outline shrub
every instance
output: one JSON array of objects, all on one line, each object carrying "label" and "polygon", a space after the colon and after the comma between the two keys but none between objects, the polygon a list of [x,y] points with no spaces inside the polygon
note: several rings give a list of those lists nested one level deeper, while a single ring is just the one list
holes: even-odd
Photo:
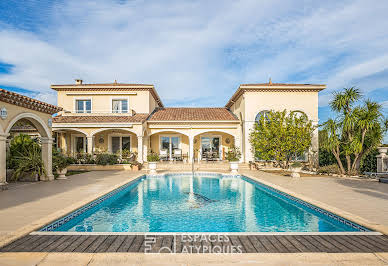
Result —
[{"label": "shrub", "polygon": [[102,153],[103,154],[98,154],[96,155],[96,159],[95,161],[97,165],[113,165],[118,163],[118,156],[114,154]]},{"label": "shrub", "polygon": [[53,170],[54,174],[56,170],[60,170],[65,169],[70,163],[70,159],[69,161],[68,157],[63,154],[58,150],[57,149],[53,148],[53,155],[52,160]]},{"label": "shrub", "polygon": [[299,162],[294,162],[291,164],[291,168],[298,168],[302,167],[302,164]]},{"label": "shrub", "polygon": [[12,139],[10,144],[8,157],[7,168],[11,169],[15,169],[16,165],[17,167],[18,162],[16,162],[17,158],[23,157],[29,155],[29,151],[34,148],[38,151],[37,152],[41,153],[41,148],[39,144],[37,139],[32,139],[29,135],[21,134],[16,136]]},{"label": "shrub", "polygon": [[234,146],[232,146],[228,151],[226,154],[226,160],[231,161],[229,162],[239,161],[241,157],[241,153],[239,148]]},{"label": "shrub", "polygon": [[379,153],[377,149],[375,149],[373,150],[363,157],[362,162],[361,160],[360,171],[361,173],[368,172],[377,172],[377,161],[376,157]]},{"label": "shrub", "polygon": [[75,155],[76,163],[81,164],[94,164],[95,162],[95,160],[94,160],[92,155],[87,153],[81,152],[82,153],[78,153]]},{"label": "shrub", "polygon": [[39,145],[34,145],[24,153],[20,153],[13,158],[14,167],[15,171],[12,177],[14,180],[18,180],[22,175],[27,174],[32,177],[37,176],[42,176],[46,173],[41,155],[41,151]]},{"label": "shrub", "polygon": [[331,164],[333,165],[328,165],[320,167],[319,166],[318,173],[331,174],[339,174],[340,172],[337,164]]},{"label": "shrub", "polygon": [[152,153],[152,152],[148,154],[147,157],[147,161],[150,162],[156,162],[160,160],[159,155],[156,153]]}]

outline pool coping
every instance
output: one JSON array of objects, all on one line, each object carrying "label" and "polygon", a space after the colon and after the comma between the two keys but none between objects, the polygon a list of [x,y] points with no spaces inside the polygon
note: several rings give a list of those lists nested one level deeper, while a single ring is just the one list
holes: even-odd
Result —
[{"label": "pool coping", "polygon": [[290,190],[283,187],[251,175],[248,173],[241,173],[241,175],[245,176],[253,180],[278,190],[308,203],[316,206],[322,209],[332,213],[343,218],[367,228],[376,232],[380,232],[381,234],[388,235],[388,226],[382,225],[383,224],[374,223],[366,219],[338,208],[327,204],[317,200],[312,199],[299,193]]},{"label": "pool coping", "polygon": [[[50,215],[46,216],[31,224],[23,227],[12,234],[11,236],[0,241],[0,248],[28,234],[48,234],[48,232],[36,231],[73,212],[78,209],[119,188],[147,174],[144,172],[140,172],[139,174],[115,185],[110,187],[103,191],[71,205]],[[307,202],[341,217],[368,228],[375,231],[373,232],[361,232],[359,233],[368,234],[384,234],[388,235],[388,227],[380,224],[373,223],[356,215],[349,213],[316,200],[314,200],[298,193],[289,190],[282,187],[253,176],[248,173],[239,173],[242,175],[283,192]],[[211,172],[213,171],[206,172],[199,171],[198,173],[204,173],[225,174],[230,175],[230,172]],[[174,173],[191,173],[186,171],[182,172],[172,171],[168,171],[159,175],[164,175]],[[312,236],[313,232],[289,232],[287,233],[300,234],[308,233]],[[154,235],[159,233],[153,232],[139,233],[142,234]],[[284,233],[282,232],[267,232],[273,235]],[[354,234],[359,232],[342,232],[343,233]],[[114,235],[114,232],[105,232],[108,234]],[[134,235],[134,232],[125,232],[125,233]],[[258,233],[253,232],[248,234],[253,234],[257,235]],[[327,236],[331,232],[324,232]],[[169,235],[174,234],[174,232],[170,232]],[[192,232],[191,232],[187,234],[197,234]],[[63,234],[67,232],[57,232]],[[242,235],[240,231],[238,235]],[[68,232],[73,234],[75,232]]]},{"label": "pool coping", "polygon": [[[317,211],[329,216],[340,221],[343,220],[343,223],[356,228],[360,228],[365,234],[369,234],[371,229],[370,227],[365,227],[353,221],[324,208],[319,207],[319,205],[310,203],[311,199],[305,200],[300,197],[291,195],[293,193],[284,192],[284,188],[278,190],[275,185],[270,183],[268,184],[262,180],[253,178],[247,175],[238,174],[202,171],[198,171],[193,174],[204,175],[211,177],[220,177],[220,176],[228,178],[240,177],[244,177],[261,186],[266,187],[271,191],[275,191],[275,193],[285,194],[286,197],[299,202],[309,208],[318,209]],[[168,172],[140,176],[125,184],[118,188],[111,190],[110,192],[88,204],[83,205],[82,207],[68,214],[41,228],[38,232],[43,235],[47,232],[57,232],[59,233],[63,231],[54,231],[55,229],[91,208],[95,206],[124,189],[128,187],[136,181],[145,176],[148,178],[156,178],[163,177],[167,175],[189,175],[193,173],[185,171],[177,172],[166,171]],[[124,232],[130,234],[134,233],[139,234],[148,234],[149,232]],[[348,231],[344,234],[350,235],[356,231]],[[75,235],[83,232],[69,232],[68,235],[73,233]],[[257,232],[242,232],[248,234],[253,234]],[[218,232],[207,232],[215,235]],[[327,234],[334,233],[332,232],[321,232]],[[297,234],[301,232],[291,232]],[[109,234],[114,232],[105,232]],[[150,232],[152,233],[160,233],[158,232]],[[195,233],[202,233],[200,232],[192,232]],[[190,231],[185,233],[191,233]],[[271,233],[276,233],[274,232],[268,232]],[[283,233],[281,232],[275,232],[278,233]]]},{"label": "pool coping", "polygon": [[0,240],[0,249],[6,245],[43,227],[50,224],[63,217],[88,204],[122,186],[134,181],[142,176],[147,174],[144,172],[140,172],[136,176],[130,177],[126,180],[118,183],[98,193],[92,195],[80,201],[70,205],[63,209],[55,212],[38,220],[11,233],[10,236],[4,239]]}]

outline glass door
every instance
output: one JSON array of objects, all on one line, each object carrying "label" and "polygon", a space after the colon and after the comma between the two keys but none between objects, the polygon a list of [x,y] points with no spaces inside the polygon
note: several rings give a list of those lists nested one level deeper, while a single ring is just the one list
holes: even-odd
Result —
[{"label": "glass door", "polygon": [[201,141],[202,159],[209,160],[216,160],[220,159],[220,138],[218,137],[201,137]]},{"label": "glass door", "polygon": [[173,156],[173,152],[175,149],[179,149],[180,143],[180,137],[172,136],[161,136],[160,141],[160,149],[163,150],[161,149],[167,150],[168,157],[169,157],[168,159],[172,160]]}]

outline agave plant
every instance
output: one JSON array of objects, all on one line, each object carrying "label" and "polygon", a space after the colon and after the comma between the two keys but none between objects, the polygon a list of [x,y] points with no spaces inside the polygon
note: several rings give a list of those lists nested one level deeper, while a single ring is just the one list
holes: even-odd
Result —
[{"label": "agave plant", "polygon": [[17,181],[22,175],[27,174],[32,177],[39,176],[39,177],[45,175],[46,173],[41,155],[40,147],[35,145],[30,147],[22,152],[18,151],[16,156],[13,159],[15,165],[14,172],[12,178]]}]

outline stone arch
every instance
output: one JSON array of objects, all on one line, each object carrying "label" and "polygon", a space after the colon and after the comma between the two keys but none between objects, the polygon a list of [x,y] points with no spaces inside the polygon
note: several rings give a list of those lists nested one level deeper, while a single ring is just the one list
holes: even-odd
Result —
[{"label": "stone arch", "polygon": [[9,133],[14,124],[18,121],[22,119],[25,119],[32,123],[34,126],[38,131],[42,137],[49,138],[51,139],[51,131],[46,124],[40,117],[35,114],[31,113],[21,113],[15,117],[10,121],[6,130],[5,131],[6,134],[10,134]]},{"label": "stone arch", "polygon": [[5,134],[4,131],[4,130],[1,124],[0,125],[0,134]]},{"label": "stone arch", "polygon": [[231,135],[231,136],[236,137],[233,132],[231,132],[227,130],[215,128],[213,129],[205,129],[201,131],[197,132],[196,133],[193,137],[195,137],[201,134],[209,133],[212,132],[220,132]]},{"label": "stone arch", "polygon": [[153,132],[154,133],[147,135],[150,136],[151,136],[155,134],[166,132],[173,132],[178,133],[184,135],[188,137],[190,137],[190,135],[186,132],[180,130],[172,129],[159,129],[161,130],[157,130]]},{"label": "stone arch", "polygon": [[46,176],[41,179],[46,181],[55,179],[52,173],[52,145],[53,143],[51,130],[43,120],[38,115],[31,113],[21,113],[14,117],[9,123],[5,131],[5,134],[9,134],[10,131],[17,121],[24,119],[29,121],[38,131],[41,136],[40,141],[41,139],[41,144],[42,150],[41,154],[43,162],[46,172]]},{"label": "stone arch", "polygon": [[60,131],[75,131],[83,134],[87,137],[89,137],[89,134],[88,134],[83,130],[76,128],[57,128],[53,129],[53,132]]},{"label": "stone arch", "polygon": [[90,133],[90,137],[92,137],[98,133],[109,130],[121,130],[129,132],[135,134],[137,136],[139,135],[134,131],[130,129],[126,128],[100,128],[95,130]]}]

